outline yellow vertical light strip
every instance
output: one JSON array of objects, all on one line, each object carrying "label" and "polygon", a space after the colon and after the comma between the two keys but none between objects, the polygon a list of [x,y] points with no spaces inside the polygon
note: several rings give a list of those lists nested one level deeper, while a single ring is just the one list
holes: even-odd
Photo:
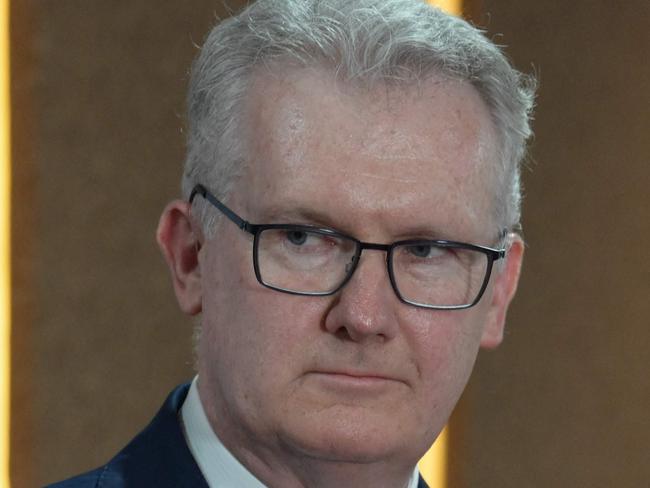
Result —
[{"label": "yellow vertical light strip", "polygon": [[418,467],[422,476],[428,484],[430,488],[446,488],[447,484],[448,429],[446,426],[432,446],[418,463]]},{"label": "yellow vertical light strip", "polygon": [[11,173],[10,166],[10,117],[9,36],[9,0],[0,0],[0,486],[9,488],[9,447],[10,419],[9,415],[10,403],[10,326],[11,312],[10,289],[10,182]]},{"label": "yellow vertical light strip", "polygon": [[462,0],[428,0],[427,3],[437,6],[446,11],[454,15],[458,16],[462,16]]},{"label": "yellow vertical light strip", "polygon": [[[426,481],[430,488],[447,488],[448,448],[448,429],[446,426],[434,444],[418,463],[419,470]],[[457,16],[462,16],[462,0],[427,0],[427,3],[437,6],[450,13]]]}]

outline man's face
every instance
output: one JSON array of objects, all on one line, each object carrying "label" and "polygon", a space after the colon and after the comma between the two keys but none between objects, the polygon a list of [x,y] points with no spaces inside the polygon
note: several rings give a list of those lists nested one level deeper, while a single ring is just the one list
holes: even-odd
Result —
[{"label": "man's face", "polygon": [[[493,345],[500,340],[500,317],[505,306],[494,299],[498,272],[480,303],[471,309],[454,311],[423,310],[400,302],[390,285],[385,252],[366,250],[350,282],[337,295],[326,297],[293,296],[268,289],[257,283],[252,266],[252,237],[222,218],[214,238],[204,243],[200,256],[203,331],[199,348],[199,390],[208,414],[225,446],[281,451],[330,460],[366,462],[390,459],[412,464],[432,442],[446,422],[468,378],[480,344]],[[325,73],[295,70],[281,76],[258,76],[250,92],[247,113],[248,169],[229,195],[227,205],[252,223],[297,223],[330,227],[364,241],[386,243],[409,238],[447,239],[495,246],[499,229],[494,219],[493,170],[495,166],[495,137],[488,113],[477,93],[467,84],[436,79],[409,90],[381,87],[366,92],[336,85]]]}]

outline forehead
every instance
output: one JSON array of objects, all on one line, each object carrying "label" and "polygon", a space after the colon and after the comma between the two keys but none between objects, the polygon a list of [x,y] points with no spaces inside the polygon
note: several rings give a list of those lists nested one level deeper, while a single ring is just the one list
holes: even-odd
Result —
[{"label": "forehead", "polygon": [[260,217],[273,217],[262,213],[303,208],[324,214],[344,226],[361,220],[386,225],[405,225],[405,218],[416,227],[428,226],[446,233],[478,233],[493,226],[494,190],[492,173],[495,167],[495,135],[486,107],[472,86],[461,82],[433,78],[416,86],[405,88],[380,85],[368,90],[337,82],[323,70],[289,70],[283,74],[257,74],[251,88],[246,113],[249,162],[245,183],[256,195],[245,202],[252,212],[261,212]]}]

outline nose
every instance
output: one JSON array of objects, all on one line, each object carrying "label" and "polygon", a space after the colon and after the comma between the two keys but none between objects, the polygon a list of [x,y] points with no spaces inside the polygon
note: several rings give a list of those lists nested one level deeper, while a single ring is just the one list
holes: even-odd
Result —
[{"label": "nose", "polygon": [[400,304],[391,287],[386,265],[386,255],[382,252],[370,251],[363,254],[357,267],[350,280],[336,296],[334,301],[325,318],[325,329],[340,338],[360,342],[371,340],[387,341],[394,337],[398,328],[397,316],[396,311]]}]

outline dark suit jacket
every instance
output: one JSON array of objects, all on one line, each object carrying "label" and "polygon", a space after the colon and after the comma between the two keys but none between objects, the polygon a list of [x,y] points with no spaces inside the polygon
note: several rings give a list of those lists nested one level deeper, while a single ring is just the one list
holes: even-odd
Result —
[{"label": "dark suit jacket", "polygon": [[[186,488],[209,488],[186,443],[179,418],[180,410],[189,389],[189,383],[178,387],[170,394],[160,410],[148,426],[111,460],[106,465],[87,473],[49,486],[48,488]],[[418,488],[428,488],[425,482],[420,478]]]}]

